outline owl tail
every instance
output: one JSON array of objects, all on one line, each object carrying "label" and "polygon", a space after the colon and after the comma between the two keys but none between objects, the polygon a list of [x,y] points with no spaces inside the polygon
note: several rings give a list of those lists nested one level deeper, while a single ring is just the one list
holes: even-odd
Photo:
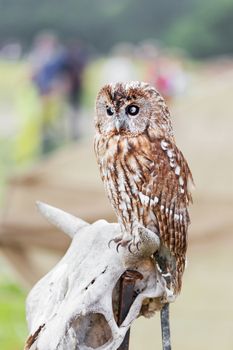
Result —
[{"label": "owl tail", "polygon": [[169,258],[167,252],[166,252],[165,256],[161,251],[156,253],[154,256],[156,262],[162,275],[166,281],[167,287],[174,295],[178,295],[180,293],[182,285],[182,278],[185,266],[185,258],[183,257],[177,257],[171,256],[169,253]]}]

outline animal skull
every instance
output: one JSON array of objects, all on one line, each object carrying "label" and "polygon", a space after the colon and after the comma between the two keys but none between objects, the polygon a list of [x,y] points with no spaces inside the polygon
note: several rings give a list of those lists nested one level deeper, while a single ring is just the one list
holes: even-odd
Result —
[{"label": "animal skull", "polygon": [[[91,225],[61,210],[42,203],[38,203],[39,210],[48,220],[69,235],[72,239],[71,245],[65,255],[56,266],[33,287],[27,299],[27,318],[30,335],[25,346],[25,350],[90,350],[94,349],[105,350],[113,350],[119,347],[132,323],[139,315],[150,316],[157,310],[161,309],[163,302],[169,300],[169,292],[164,279],[158,270],[151,256],[159,247],[159,237],[147,229],[141,233],[142,245],[131,254],[126,247],[120,247],[118,253],[114,242],[108,246],[109,241],[119,233],[119,225],[100,220]],[[117,326],[117,307],[119,300],[119,280],[121,276],[127,269],[139,271],[144,278],[136,281],[134,289],[137,295],[126,317],[121,325]]]}]

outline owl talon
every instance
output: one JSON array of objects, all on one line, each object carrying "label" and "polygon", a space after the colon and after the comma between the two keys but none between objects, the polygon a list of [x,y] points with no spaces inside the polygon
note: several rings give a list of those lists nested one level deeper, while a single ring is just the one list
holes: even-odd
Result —
[{"label": "owl talon", "polygon": [[116,247],[117,253],[119,253],[119,247],[123,245],[121,244],[123,243],[119,242]]},{"label": "owl talon", "polygon": [[128,246],[128,248],[129,252],[133,254],[132,246],[135,246],[138,252],[140,249],[140,247],[139,249],[141,242],[140,240],[139,243],[138,241],[135,245],[135,242],[130,242]]},{"label": "owl talon", "polygon": [[116,241],[113,239],[111,239],[108,243],[108,247],[111,248],[111,243]]},{"label": "owl talon", "polygon": [[132,254],[133,254],[133,250],[132,252],[131,248],[133,244],[132,242],[130,243],[129,243],[128,247],[128,251]]}]

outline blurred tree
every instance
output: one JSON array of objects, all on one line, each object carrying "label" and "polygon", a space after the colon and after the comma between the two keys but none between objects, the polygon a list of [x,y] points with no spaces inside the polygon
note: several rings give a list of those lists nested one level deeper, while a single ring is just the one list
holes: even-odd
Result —
[{"label": "blurred tree", "polygon": [[179,46],[186,49],[193,56],[202,57],[233,52],[232,30],[233,16],[233,0],[157,0],[117,0],[66,0],[39,0],[0,0],[0,44],[6,42],[7,39],[20,40],[26,47],[30,45],[33,39],[38,32],[45,29],[51,29],[66,41],[78,38],[94,47],[100,51],[106,52],[116,43],[122,41],[136,42],[150,38],[164,41],[169,45]]},{"label": "blurred tree", "polygon": [[152,38],[161,39],[162,35],[171,25],[179,17],[186,14],[194,0],[156,0],[144,0],[143,2],[139,0],[118,0],[117,2],[113,0],[56,0],[56,2],[52,0],[20,0],[0,0],[0,43],[6,42],[6,39],[19,39],[25,44],[30,44],[34,37],[40,30],[47,29],[51,29],[58,33],[63,39],[79,38],[91,44],[101,51],[105,51],[111,48],[114,43],[121,41],[132,41],[136,42],[148,38]]},{"label": "blurred tree", "polygon": [[220,0],[202,1],[198,0],[196,4],[195,11],[191,14],[187,15],[181,20],[176,22],[171,30],[167,33],[166,40],[167,43],[179,46],[185,48],[193,57],[206,57],[216,55],[228,54],[233,53],[233,0],[226,0],[218,1]]}]

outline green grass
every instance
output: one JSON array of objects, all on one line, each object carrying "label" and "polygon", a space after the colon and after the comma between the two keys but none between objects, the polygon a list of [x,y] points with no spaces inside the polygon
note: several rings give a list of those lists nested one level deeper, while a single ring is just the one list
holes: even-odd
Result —
[{"label": "green grass", "polygon": [[19,287],[14,283],[8,280],[4,277],[0,276],[0,349],[5,350],[19,350],[23,348],[23,345],[27,336],[27,329],[25,317],[25,301],[26,293]]}]

